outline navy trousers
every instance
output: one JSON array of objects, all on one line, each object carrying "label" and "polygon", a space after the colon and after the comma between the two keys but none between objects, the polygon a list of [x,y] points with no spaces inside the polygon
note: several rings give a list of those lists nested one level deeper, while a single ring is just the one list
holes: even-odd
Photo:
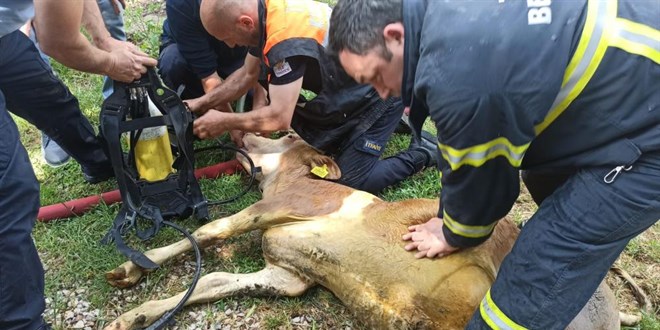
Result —
[{"label": "navy trousers", "polygon": [[112,170],[109,160],[91,125],[85,116],[81,113],[77,99],[73,96],[65,85],[55,76],[46,62],[42,59],[38,50],[29,38],[18,30],[5,36],[0,39],[0,89],[5,97],[7,110],[23,118],[45,133],[59,145],[80,164],[84,172],[91,175]]},{"label": "navy trousers", "polygon": [[426,161],[426,155],[416,150],[406,150],[396,155],[380,160],[381,156],[389,139],[399,123],[404,109],[402,102],[398,100],[391,105],[379,119],[365,132],[355,139],[347,146],[343,146],[341,152],[334,157],[342,173],[339,183],[361,190],[376,194],[389,186],[396,184],[422,169]]},{"label": "navy trousers", "polygon": [[[176,43],[170,43],[161,49],[159,56],[158,63],[159,73],[165,85],[176,92],[182,91],[180,95],[183,100],[190,99],[199,97],[205,94],[199,77],[194,73],[186,60],[180,52]],[[218,56],[217,72],[220,77],[224,79],[243,65],[244,59],[244,55],[238,51],[234,51],[230,48],[227,48],[227,55]]]},{"label": "navy trousers", "polygon": [[[25,149],[20,142],[17,127],[7,111],[2,91],[0,91],[0,330],[36,330],[44,324],[41,315],[44,310],[44,272],[35,246],[32,239],[31,234],[39,208],[39,185],[33,171]],[[0,51],[5,50],[0,39]],[[0,64],[0,71],[4,68]]]},{"label": "navy trousers", "polygon": [[[489,329],[491,324],[504,329],[514,328],[516,324],[529,329],[564,329],[584,306],[605,276],[609,268],[630,241],[660,219],[660,152],[655,151],[642,155],[630,170],[622,172],[609,184],[604,179],[614,166],[580,169],[570,176],[565,173],[526,173],[523,177],[537,200],[541,202],[539,209],[525,225],[510,254],[505,258],[495,282],[468,325],[467,329]],[[568,179],[553,192],[547,186],[549,177]]]}]

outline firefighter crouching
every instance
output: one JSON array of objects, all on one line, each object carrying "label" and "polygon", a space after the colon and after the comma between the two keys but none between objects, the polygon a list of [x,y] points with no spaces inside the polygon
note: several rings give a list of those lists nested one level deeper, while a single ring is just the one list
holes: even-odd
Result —
[{"label": "firefighter crouching", "polygon": [[417,257],[440,257],[487,241],[497,220],[508,213],[519,193],[519,171],[539,208],[524,227],[511,253],[504,261],[495,282],[468,325],[468,329],[564,329],[591,296],[627,243],[660,219],[660,7],[656,1],[598,0],[479,1],[339,0],[331,18],[330,45],[349,75],[359,82],[372,84],[382,95],[401,95],[405,106],[411,106],[411,121],[418,126],[428,114],[437,126],[442,190],[438,217],[411,229],[402,239],[411,241],[405,248],[415,252]]}]

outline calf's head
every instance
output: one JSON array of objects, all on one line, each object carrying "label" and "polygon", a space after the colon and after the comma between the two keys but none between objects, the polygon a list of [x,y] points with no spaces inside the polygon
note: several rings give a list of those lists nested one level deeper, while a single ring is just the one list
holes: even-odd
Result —
[{"label": "calf's head", "polygon": [[[338,180],[342,174],[338,166],[330,157],[322,154],[302,140],[298,135],[291,133],[277,139],[273,139],[249,133],[243,137],[244,150],[253,162],[254,166],[260,168],[260,172],[256,178],[261,182],[260,186],[263,190],[278,177],[277,182],[283,182],[308,178],[315,179]],[[250,170],[250,162],[243,156],[238,154],[237,158],[246,170]]]}]

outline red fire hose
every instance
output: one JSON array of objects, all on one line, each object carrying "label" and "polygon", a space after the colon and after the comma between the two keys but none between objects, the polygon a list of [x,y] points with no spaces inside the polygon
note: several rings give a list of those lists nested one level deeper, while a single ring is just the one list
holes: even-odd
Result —
[{"label": "red fire hose", "polygon": [[[90,210],[101,202],[103,202],[107,205],[122,201],[119,190],[112,191],[103,193],[99,195],[91,196],[65,202],[41,207],[37,217],[38,221],[42,222],[46,222],[57,219],[67,218],[80,215]],[[195,178],[216,178],[223,174],[232,174],[242,168],[239,162],[235,160],[229,161],[195,170]]]}]

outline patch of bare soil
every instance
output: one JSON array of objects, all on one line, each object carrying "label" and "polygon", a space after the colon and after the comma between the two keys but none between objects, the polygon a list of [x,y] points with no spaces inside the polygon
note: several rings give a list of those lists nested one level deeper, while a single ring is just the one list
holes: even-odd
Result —
[{"label": "patch of bare soil", "polygon": [[[653,254],[652,246],[657,246],[660,241],[660,224],[656,224],[643,233],[632,242],[629,247],[619,258],[615,264],[630,274],[632,278],[647,296],[650,303],[648,312],[657,318],[660,317],[660,262],[658,262],[658,256]],[[636,298],[627,282],[610,272],[606,279],[615,294],[621,311],[632,314],[639,314],[641,306],[641,302]]]}]

